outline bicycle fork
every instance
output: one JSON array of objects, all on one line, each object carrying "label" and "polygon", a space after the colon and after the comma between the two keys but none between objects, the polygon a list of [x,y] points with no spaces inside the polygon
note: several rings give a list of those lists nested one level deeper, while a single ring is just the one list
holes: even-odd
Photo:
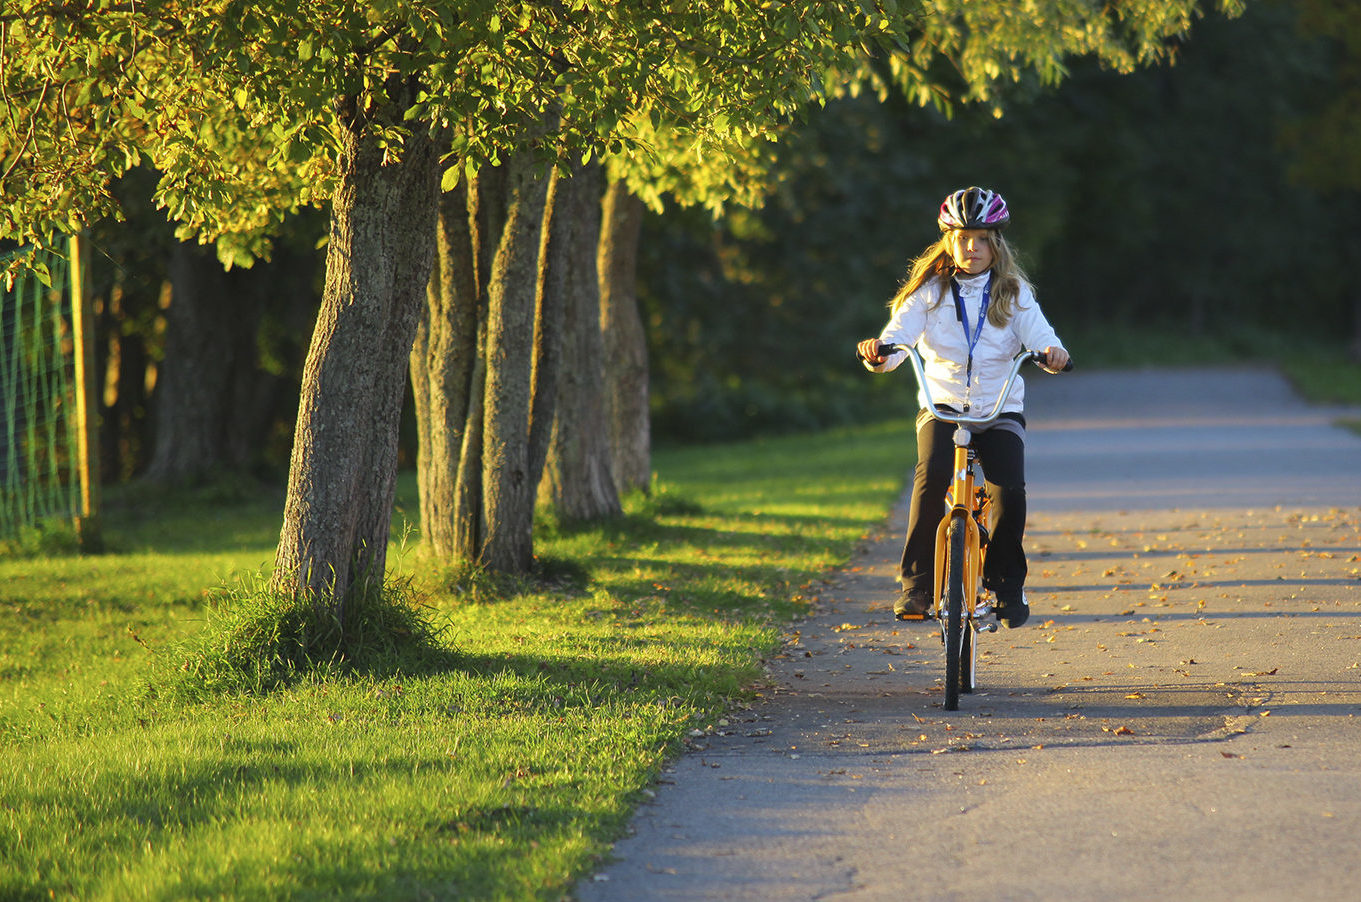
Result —
[{"label": "bicycle fork", "polygon": [[986,619],[991,612],[991,605],[979,605],[979,591],[987,543],[983,530],[989,503],[983,484],[982,471],[973,448],[968,445],[969,437],[966,429],[963,436],[956,435],[952,483],[945,500],[951,511],[939,524],[935,539],[934,596],[938,621],[943,622],[943,607],[950,529],[956,524],[965,530],[964,581],[964,616],[972,629],[984,632],[996,632],[997,624]]}]

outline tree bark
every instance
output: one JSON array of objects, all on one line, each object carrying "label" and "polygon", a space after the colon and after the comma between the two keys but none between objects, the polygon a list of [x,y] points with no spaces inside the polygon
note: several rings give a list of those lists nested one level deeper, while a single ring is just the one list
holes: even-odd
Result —
[{"label": "tree bark", "polygon": [[545,314],[538,304],[549,177],[535,174],[527,157],[484,169],[467,184],[444,196],[439,211],[438,265],[432,277],[411,360],[420,447],[418,461],[423,537],[436,558],[459,563],[473,563],[509,572],[526,572],[532,564],[533,487],[538,480],[533,436],[552,422],[552,406],[534,403],[536,385],[554,378],[556,328],[535,329]]},{"label": "tree bark", "polygon": [[486,356],[489,298],[488,282],[507,221],[507,174],[503,166],[482,170],[472,183],[467,214],[473,237],[473,262],[477,294],[466,301],[474,305],[477,328],[474,359],[469,388],[469,408],[457,459],[448,463],[456,472],[456,486],[453,559],[470,563],[480,561],[484,537],[483,518],[483,457],[482,448],[485,408],[487,361]]},{"label": "tree bark", "polygon": [[559,272],[565,307],[562,332],[562,364],[557,393],[557,411],[547,465],[539,493],[566,520],[591,520],[618,515],[622,511],[612,472],[610,432],[607,410],[599,280],[596,260],[601,230],[603,176],[599,166],[587,163],[560,184],[553,213],[552,240],[549,245],[548,268]]},{"label": "tree bark", "polygon": [[[474,376],[479,367],[479,297],[477,231],[470,217],[470,193],[466,180],[440,198],[435,262],[411,357],[411,372],[418,436],[417,469],[423,539],[436,556],[450,558],[460,546],[458,508],[459,467],[474,399]],[[475,524],[465,524],[465,531]]]},{"label": "tree bark", "polygon": [[[334,197],[324,293],[304,371],[284,517],[273,580],[274,588],[298,594],[313,593],[333,604],[343,619],[346,596],[382,585],[395,487],[400,414],[405,394],[407,367],[430,273],[437,219],[438,167],[434,143],[419,127],[408,139],[400,162],[385,162],[383,149],[357,115],[344,139],[339,186]],[[394,98],[380,113],[399,122],[404,106]]]},{"label": "tree bark", "polygon": [[482,484],[482,543],[477,559],[491,569],[512,573],[528,572],[533,561],[532,532],[535,487],[531,482],[529,437],[538,265],[549,178],[537,172],[528,154],[515,156],[507,165],[506,220],[488,275],[488,311],[485,343],[486,377],[483,405],[481,456]]},{"label": "tree bark", "polygon": [[568,268],[560,264],[558,251],[574,228],[572,209],[568,209],[572,195],[571,179],[561,179],[555,169],[550,181],[541,227],[534,325],[534,344],[529,431],[529,484],[531,502],[541,484],[557,419],[559,382],[563,361],[563,335],[567,310]]},{"label": "tree bark", "polygon": [[636,289],[637,257],[644,208],[642,202],[630,194],[622,180],[611,183],[604,197],[598,259],[600,287],[600,322],[604,343],[607,406],[613,452],[613,476],[620,495],[633,490],[648,491],[651,483],[649,381],[646,335],[639,309]]}]

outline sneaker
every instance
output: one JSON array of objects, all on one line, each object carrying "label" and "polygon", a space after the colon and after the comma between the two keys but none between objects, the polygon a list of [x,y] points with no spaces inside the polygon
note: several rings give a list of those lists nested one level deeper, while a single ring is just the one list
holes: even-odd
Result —
[{"label": "sneaker", "polygon": [[895,617],[899,620],[915,620],[928,619],[931,615],[931,600],[929,594],[922,590],[904,588],[894,606]]},{"label": "sneaker", "polygon": [[1020,627],[1026,622],[1029,616],[1029,607],[1024,591],[1018,591],[999,593],[996,613],[999,620],[1009,629]]}]

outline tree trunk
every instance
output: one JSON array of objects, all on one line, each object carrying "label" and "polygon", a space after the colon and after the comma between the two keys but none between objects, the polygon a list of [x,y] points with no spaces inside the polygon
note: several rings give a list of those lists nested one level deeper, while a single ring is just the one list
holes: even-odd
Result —
[{"label": "tree trunk", "polygon": [[560,184],[554,208],[548,268],[560,271],[565,304],[562,338],[562,366],[558,383],[557,408],[549,457],[540,494],[567,520],[600,519],[622,513],[612,471],[610,433],[605,398],[604,345],[600,325],[600,283],[597,270],[597,250],[600,243],[602,175],[599,165],[584,165]]},{"label": "tree trunk", "polygon": [[[437,219],[438,167],[433,141],[418,127],[409,138],[400,162],[384,164],[384,152],[367,127],[358,124],[345,134],[339,185],[334,197],[324,293],[304,371],[284,517],[273,580],[276,589],[297,593],[313,592],[331,601],[343,619],[346,596],[382,585],[395,487],[400,415],[405,393],[407,366],[430,272]],[[403,106],[392,101],[383,113],[400,122]]]},{"label": "tree trunk", "polygon": [[192,480],[223,465],[225,430],[232,376],[245,327],[254,321],[249,296],[238,303],[231,302],[243,295],[237,274],[225,273],[212,249],[180,242],[172,249],[169,265],[171,292],[166,315],[165,349],[155,391],[155,449],[146,476],[157,481]]},{"label": "tree trunk", "polygon": [[608,411],[613,458],[613,475],[620,494],[637,489],[648,491],[651,484],[649,378],[646,336],[638,305],[636,286],[637,256],[644,207],[641,201],[630,194],[622,180],[611,183],[604,199],[598,261],[600,285],[600,321],[604,342]]},{"label": "tree trunk", "polygon": [[469,387],[469,406],[458,458],[447,463],[456,471],[453,558],[459,561],[480,562],[485,532],[483,526],[483,432],[485,416],[489,282],[494,259],[506,228],[508,213],[507,189],[508,179],[504,166],[482,170],[472,183],[467,216],[474,237],[472,262],[475,266],[476,295],[464,301],[474,305],[477,326],[474,361]]},{"label": "tree trunk", "polygon": [[561,179],[555,169],[550,182],[541,228],[534,326],[534,344],[528,450],[530,499],[534,497],[543,477],[557,416],[559,382],[563,361],[563,335],[567,308],[568,268],[560,264],[555,246],[561,246],[574,228],[572,209],[559,209],[571,203],[571,179]]},{"label": "tree trunk", "polygon": [[552,425],[552,405],[535,404],[536,385],[551,382],[556,372],[556,328],[536,329],[536,323],[554,315],[536,307],[541,282],[540,265],[550,179],[535,175],[527,157],[484,169],[469,183],[444,196],[440,209],[438,266],[432,278],[411,361],[420,445],[418,466],[424,539],[436,558],[525,573],[532,564],[533,490],[544,454],[533,451],[534,435]]},{"label": "tree trunk", "polygon": [[418,433],[417,468],[423,538],[435,555],[449,558],[460,545],[457,513],[458,509],[459,466],[474,395],[474,372],[479,369],[479,297],[477,254],[477,231],[471,223],[468,182],[464,181],[440,198],[435,263],[411,358],[412,385]]},{"label": "tree trunk", "polygon": [[156,413],[154,454],[145,475],[156,481],[191,481],[217,469],[239,469],[258,460],[285,393],[283,379],[261,367],[257,341],[266,310],[272,307],[280,320],[312,305],[309,284],[316,268],[313,261],[281,249],[272,261],[260,261],[253,268],[225,271],[212,249],[181,242],[172,248],[168,268],[171,285],[163,360],[159,368],[154,395]]},{"label": "tree trunk", "polygon": [[148,407],[147,387],[154,365],[143,338],[136,329],[124,332],[123,323],[146,309],[146,297],[137,293],[136,288],[147,289],[145,285],[127,285],[124,273],[118,272],[104,299],[103,311],[97,317],[96,336],[104,336],[96,348],[96,380],[100,397],[99,410],[100,470],[107,483],[128,480],[144,469],[147,458],[146,449],[149,444],[149,430],[145,414]]},{"label": "tree trunk", "polygon": [[477,559],[491,569],[513,573],[527,572],[532,564],[532,528],[535,486],[531,482],[529,435],[537,285],[539,281],[538,264],[549,177],[536,173],[529,155],[517,155],[507,164],[506,221],[488,275],[488,311],[485,343],[486,377],[483,405],[481,454],[482,486],[482,543]]}]

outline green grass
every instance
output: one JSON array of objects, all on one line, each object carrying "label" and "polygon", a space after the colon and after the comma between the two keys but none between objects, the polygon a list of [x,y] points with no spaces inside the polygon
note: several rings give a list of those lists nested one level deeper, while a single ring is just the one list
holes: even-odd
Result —
[{"label": "green grass", "polygon": [[[1324,350],[1301,355],[1291,355],[1282,364],[1282,370],[1301,394],[1312,401],[1324,404],[1361,405],[1361,362],[1349,358],[1339,351]],[[1361,418],[1341,417],[1335,423],[1361,436]]]},{"label": "green grass", "polygon": [[[393,548],[393,577],[437,631],[441,654],[386,666],[317,670],[272,692],[177,693],[169,676],[210,618],[231,616],[272,559],[281,499],[240,486],[159,497],[145,493],[113,495],[104,519],[112,553],[91,557],[14,552],[0,561],[0,898],[161,899],[558,899],[595,866],[668,756],[760,685],[762,659],[778,646],[784,628],[809,608],[827,571],[845,561],[857,540],[882,521],[912,461],[910,424],[905,421],[851,431],[657,452],[660,491],[628,500],[626,517],[591,528],[560,526],[544,517],[535,538],[541,573],[516,585],[433,565],[414,549]],[[403,480],[396,535],[415,504],[410,478]]]},{"label": "green grass", "polygon": [[1316,351],[1298,356],[1292,355],[1281,364],[1283,370],[1302,394],[1319,403],[1356,405],[1361,403],[1361,362],[1349,359],[1341,352]]}]

